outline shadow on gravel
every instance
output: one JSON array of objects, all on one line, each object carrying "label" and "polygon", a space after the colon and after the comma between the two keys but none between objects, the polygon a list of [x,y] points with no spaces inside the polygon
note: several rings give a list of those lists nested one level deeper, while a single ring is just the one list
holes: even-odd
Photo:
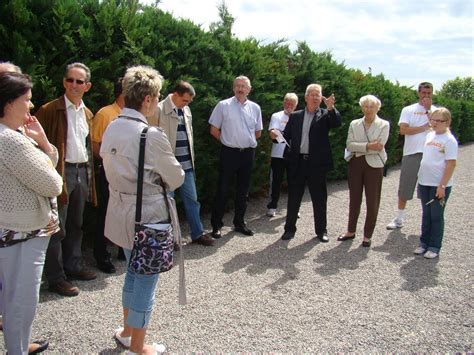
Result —
[{"label": "shadow on gravel", "polygon": [[406,281],[401,285],[401,289],[406,291],[413,292],[426,288],[436,287],[438,284],[438,274],[439,276],[438,262],[439,258],[428,260],[420,256],[413,256],[413,259],[401,266],[400,274]]},{"label": "shadow on gravel", "polygon": [[288,242],[279,239],[265,248],[254,253],[242,253],[235,256],[230,260],[223,264],[223,272],[229,274],[233,273],[245,268],[248,275],[255,276],[255,275],[264,274],[267,270],[274,269],[283,271],[283,275],[265,287],[275,291],[280,287],[289,281],[296,279],[300,271],[295,265],[300,261],[305,258],[305,254],[319,243],[315,238],[309,240],[292,248],[288,248]]},{"label": "shadow on gravel", "polygon": [[360,263],[366,259],[371,248],[365,248],[361,246],[354,249],[350,249],[353,243],[361,243],[362,238],[357,239],[357,236],[355,240],[341,242],[337,242],[338,244],[336,247],[326,251],[321,252],[314,260],[317,264],[323,264],[319,267],[315,268],[315,271],[322,276],[327,276],[336,274],[343,269],[354,270],[358,269]]},{"label": "shadow on gravel", "polygon": [[386,259],[391,262],[395,263],[399,263],[408,258],[413,256],[413,251],[418,245],[419,240],[417,235],[407,235],[403,233],[399,230],[392,230],[388,235],[382,245],[374,247],[373,250],[379,252],[387,253]]}]

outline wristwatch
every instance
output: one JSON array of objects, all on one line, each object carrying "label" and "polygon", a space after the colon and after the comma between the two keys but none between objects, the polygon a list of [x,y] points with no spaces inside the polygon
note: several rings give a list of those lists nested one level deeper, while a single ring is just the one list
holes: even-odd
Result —
[{"label": "wristwatch", "polygon": [[441,185],[439,186],[443,189],[446,189],[446,185]]}]

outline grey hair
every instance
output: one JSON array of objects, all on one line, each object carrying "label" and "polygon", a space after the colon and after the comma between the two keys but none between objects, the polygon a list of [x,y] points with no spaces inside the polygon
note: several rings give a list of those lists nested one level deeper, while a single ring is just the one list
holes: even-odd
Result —
[{"label": "grey hair", "polygon": [[322,95],[322,86],[319,84],[317,84],[313,83],[308,85],[305,92],[305,96],[308,96],[309,92],[309,91],[314,90],[319,90]]},{"label": "grey hair", "polygon": [[234,85],[236,81],[240,80],[245,81],[249,88],[250,87],[251,89],[251,84],[250,80],[247,76],[241,75],[239,76],[237,76],[234,80]]},{"label": "grey hair", "polygon": [[19,73],[21,74],[22,72],[20,67],[8,61],[4,61],[6,62],[0,62],[0,72],[14,72]]},{"label": "grey hair", "polygon": [[79,62],[75,62],[68,65],[67,65],[66,69],[65,76],[67,76],[70,70],[74,68],[79,68],[84,70],[86,74],[86,82],[90,82],[91,76],[91,72],[89,68],[84,64]]}]

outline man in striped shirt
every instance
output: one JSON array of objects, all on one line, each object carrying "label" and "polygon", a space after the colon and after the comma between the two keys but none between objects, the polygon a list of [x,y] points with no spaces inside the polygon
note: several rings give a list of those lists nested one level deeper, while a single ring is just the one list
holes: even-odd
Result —
[{"label": "man in striped shirt", "polygon": [[197,194],[195,182],[192,119],[191,109],[187,106],[192,102],[196,92],[190,83],[184,81],[180,81],[166,99],[160,102],[154,118],[149,120],[150,125],[156,125],[163,129],[169,140],[176,157],[185,172],[185,180],[178,190],[184,206],[187,220],[190,227],[192,242],[206,246],[210,246],[214,244],[214,240],[209,233],[205,233],[203,227],[200,217],[200,204],[197,199]]}]

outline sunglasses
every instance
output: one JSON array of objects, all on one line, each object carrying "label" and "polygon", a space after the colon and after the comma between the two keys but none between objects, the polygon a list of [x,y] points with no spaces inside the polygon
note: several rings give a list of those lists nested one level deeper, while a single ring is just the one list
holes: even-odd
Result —
[{"label": "sunglasses", "polygon": [[76,84],[81,85],[85,84],[86,82],[86,81],[78,79],[68,78],[66,78],[65,81],[69,83],[73,83],[76,82]]}]

